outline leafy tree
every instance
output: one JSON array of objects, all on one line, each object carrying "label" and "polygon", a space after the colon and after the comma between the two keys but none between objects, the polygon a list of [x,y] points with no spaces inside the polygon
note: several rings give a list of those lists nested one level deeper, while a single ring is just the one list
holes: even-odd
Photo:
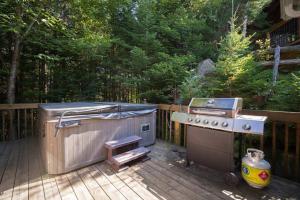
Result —
[{"label": "leafy tree", "polygon": [[187,66],[193,62],[193,56],[175,56],[173,57],[166,57],[166,61],[160,62],[156,64],[151,68],[145,71],[144,75],[145,79],[142,84],[146,87],[146,92],[141,94],[142,98],[145,98],[151,102],[157,103],[162,102],[170,103],[178,98],[178,94],[179,86],[186,76],[188,75]]},{"label": "leafy tree", "polygon": [[181,94],[184,99],[189,99],[194,95],[198,97],[243,97],[245,102],[245,106],[255,108],[260,107],[257,104],[256,99],[251,97],[260,96],[267,96],[270,90],[271,76],[271,72],[268,70],[263,70],[257,63],[251,48],[251,40],[252,36],[244,36],[240,28],[241,27],[235,27],[233,19],[231,25],[231,29],[225,37],[221,39],[218,59],[216,65],[216,70],[213,75],[206,77],[192,76],[191,80],[187,79],[181,86]]},{"label": "leafy tree", "polygon": [[53,26],[58,22],[55,18],[48,14],[44,8],[45,4],[41,1],[5,1],[0,4],[0,9],[3,14],[1,14],[1,20],[0,27],[2,30],[2,34],[10,38],[12,51],[10,61],[10,72],[8,85],[7,96],[7,102],[11,104],[15,102],[15,97],[16,79],[18,68],[20,64],[20,58],[22,46],[24,42],[27,38],[35,24],[43,24],[47,26]]},{"label": "leafy tree", "polygon": [[290,75],[285,75],[282,77],[280,79],[277,83],[274,89],[274,93],[269,100],[269,102],[267,106],[267,109],[278,110],[285,110],[296,111],[294,112],[300,111],[299,104],[300,106],[300,71],[297,71],[297,72],[289,74]]},{"label": "leafy tree", "polygon": [[180,94],[182,99],[180,100],[185,103],[189,102],[193,97],[198,97],[205,98],[212,97],[218,93],[217,89],[214,84],[214,77],[212,76],[205,77],[201,77],[194,72],[191,72],[190,74],[183,82],[180,86]]},{"label": "leafy tree", "polygon": [[[252,52],[252,42],[263,32],[253,33],[266,27],[267,22],[263,13],[263,9],[270,0],[235,0],[233,5],[226,0],[168,0],[158,1],[154,0],[76,1],[22,1],[6,0],[0,3],[0,67],[0,89],[1,103],[7,102],[50,102],[73,101],[121,101],[140,102],[144,99],[157,103],[164,102],[168,103],[175,102],[179,98],[179,89],[184,100],[194,96],[244,96],[248,107],[257,108],[255,100],[247,97],[260,96],[268,96],[270,86],[271,72],[260,68],[255,61],[257,60]],[[217,73],[205,78],[199,78],[192,72],[196,67],[198,62],[209,57],[217,62]],[[241,27],[230,27],[228,22],[232,16],[232,7],[236,17],[235,23]],[[266,54],[260,50],[260,59],[266,59]],[[271,100],[275,102],[275,97]]]},{"label": "leafy tree", "polygon": [[239,28],[235,28],[234,21],[232,21],[231,26],[232,26],[231,30],[225,37],[221,42],[220,47],[220,54],[216,66],[218,77],[219,78],[217,87],[221,88],[223,94],[230,96],[238,96],[240,92],[240,85],[246,84],[245,80],[249,74],[249,71],[253,68],[255,64],[254,57],[252,53],[250,48],[251,40],[251,36],[245,37],[241,33]]}]

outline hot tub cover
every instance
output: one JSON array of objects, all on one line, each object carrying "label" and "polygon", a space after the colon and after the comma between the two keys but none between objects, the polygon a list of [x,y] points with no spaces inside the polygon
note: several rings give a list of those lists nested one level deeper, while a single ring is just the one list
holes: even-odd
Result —
[{"label": "hot tub cover", "polygon": [[51,103],[39,104],[39,108],[45,111],[48,117],[58,117],[62,115],[71,117],[82,117],[86,118],[88,115],[90,119],[91,118],[114,119],[120,118],[124,118],[147,114],[152,112],[157,109],[157,105],[151,104],[134,104],[130,103],[108,102],[74,102],[70,103]]}]

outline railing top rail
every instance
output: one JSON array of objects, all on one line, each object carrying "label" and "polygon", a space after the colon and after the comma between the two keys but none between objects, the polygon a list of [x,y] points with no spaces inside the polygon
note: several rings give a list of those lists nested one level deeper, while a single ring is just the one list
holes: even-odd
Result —
[{"label": "railing top rail", "polygon": [[[300,112],[292,112],[280,111],[260,110],[243,110],[242,109],[241,114],[258,115],[267,116],[269,120],[275,121],[288,122],[300,123]],[[183,106],[171,104],[159,104],[159,109],[163,110],[178,111],[187,111],[187,106]]]},{"label": "railing top rail", "polygon": [[241,112],[242,114],[257,115],[267,116],[269,120],[275,121],[288,122],[300,123],[300,112],[294,112],[278,111],[260,110],[242,110]]},{"label": "railing top rail", "polygon": [[[280,111],[260,110],[242,110],[241,113],[243,114],[258,115],[267,116],[269,120],[276,121],[289,122],[300,123],[300,112],[294,112]],[[0,104],[0,110],[23,109],[34,109],[38,108],[38,103],[18,103],[16,104]],[[174,111],[179,111],[186,112],[188,106],[183,105],[167,104],[158,104],[159,109],[163,110]]]},{"label": "railing top rail", "polygon": [[17,109],[33,109],[38,108],[38,103],[19,103],[15,104],[0,104],[0,110],[9,110],[14,109],[12,110]]}]

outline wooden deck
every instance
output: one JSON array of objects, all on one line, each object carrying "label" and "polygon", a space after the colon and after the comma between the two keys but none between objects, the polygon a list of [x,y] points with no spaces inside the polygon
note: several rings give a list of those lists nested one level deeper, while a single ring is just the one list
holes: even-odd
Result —
[{"label": "wooden deck", "polygon": [[150,147],[152,151],[150,155],[152,159],[132,166],[128,169],[115,174],[110,167],[105,162],[101,162],[64,175],[54,176],[47,175],[42,166],[37,140],[34,138],[29,138],[11,142],[0,143],[0,199],[96,199],[106,200],[107,199],[126,199],[130,200],[137,199],[155,200],[162,199],[182,200],[189,199],[288,199],[300,199],[300,185],[290,181],[274,177],[270,186],[263,190],[252,189],[243,182],[236,187],[231,187],[225,184],[223,180],[223,174],[203,167],[195,166],[184,168],[184,161],[185,149],[158,140],[155,146]]}]

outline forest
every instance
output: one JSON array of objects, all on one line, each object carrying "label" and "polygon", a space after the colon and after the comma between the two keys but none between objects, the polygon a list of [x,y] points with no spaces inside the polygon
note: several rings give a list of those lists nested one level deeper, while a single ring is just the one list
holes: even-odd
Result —
[{"label": "forest", "polygon": [[[271,0],[126,0],[67,0],[46,1],[40,0],[5,0],[0,3],[0,103],[23,103],[89,101],[110,101],[164,103],[186,103],[193,97],[244,97],[245,108],[258,109],[300,111],[300,70],[279,75],[275,85],[272,81],[272,69],[266,69],[260,66],[260,62],[271,58],[266,52],[270,45],[270,41],[264,37],[272,22],[267,19],[264,8],[269,4]],[[210,58],[215,64],[215,72],[204,77],[198,75],[198,65],[202,60]]]}]

